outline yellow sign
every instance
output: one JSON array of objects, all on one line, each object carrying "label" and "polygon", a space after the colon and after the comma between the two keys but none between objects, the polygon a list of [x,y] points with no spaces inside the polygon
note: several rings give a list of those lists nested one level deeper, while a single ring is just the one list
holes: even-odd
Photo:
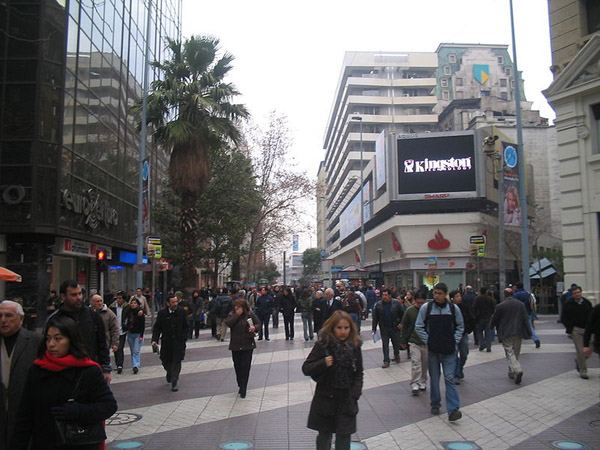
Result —
[{"label": "yellow sign", "polygon": [[155,259],[159,259],[162,258],[162,245],[154,245],[154,257]]}]

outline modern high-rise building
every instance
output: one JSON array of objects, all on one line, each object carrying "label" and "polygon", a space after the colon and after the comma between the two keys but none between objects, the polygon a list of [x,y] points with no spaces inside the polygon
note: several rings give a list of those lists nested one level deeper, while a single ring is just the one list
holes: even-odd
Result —
[{"label": "modern high-rise building", "polygon": [[[58,289],[60,282],[67,279],[75,279],[88,290],[99,288],[95,261],[96,249],[107,250],[109,269],[104,287],[112,289],[136,288],[134,271],[136,244],[140,136],[132,109],[142,96],[146,42],[149,39],[150,61],[165,59],[166,37],[179,39],[181,35],[181,0],[106,0],[102,1],[54,0],[22,1],[8,0],[0,5],[0,190],[0,265],[9,267],[23,276],[23,284],[6,284],[0,298],[22,297],[26,306],[37,306],[41,309],[50,289]],[[153,147],[148,139],[151,195],[157,191],[166,163],[164,153]],[[148,4],[152,4],[150,33],[147,37]],[[158,75],[151,68],[150,81]]]},{"label": "modern high-rise building", "polygon": [[581,286],[585,297],[596,303],[600,300],[600,66],[600,3],[596,1],[564,0],[549,0],[549,9],[554,80],[544,93],[556,112],[555,124],[557,129],[560,182],[560,206],[562,214],[562,224],[565,282],[566,286],[575,283]]},{"label": "modern high-rise building", "polygon": [[[319,168],[319,177],[325,187],[317,200],[317,208],[324,210],[324,220],[319,221],[318,237],[324,236],[326,253],[338,268],[359,263],[370,272],[370,278],[399,287],[430,286],[442,280],[452,289],[460,284],[491,285],[498,281],[498,184],[493,163],[484,156],[482,139],[499,133],[501,137],[496,146],[515,144],[516,138],[500,132],[499,127],[514,120],[514,79],[511,60],[504,45],[441,44],[435,53],[390,53],[346,52],[325,135],[325,158]],[[505,253],[507,281],[518,281],[520,267],[520,251],[506,246]],[[548,122],[531,110],[531,104],[523,101],[524,114],[534,128],[548,129]],[[472,257],[471,236],[485,236],[487,243],[485,255],[479,258]],[[361,262],[361,221],[364,226],[365,256]],[[529,183],[529,202],[534,202],[533,183]],[[518,227],[511,224],[511,236],[518,235]],[[526,220],[536,218],[532,207]],[[551,135],[539,135],[551,144]]]}]

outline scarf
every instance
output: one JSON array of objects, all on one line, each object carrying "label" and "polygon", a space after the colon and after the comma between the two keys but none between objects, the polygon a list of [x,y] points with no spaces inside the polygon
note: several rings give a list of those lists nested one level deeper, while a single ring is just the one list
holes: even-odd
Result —
[{"label": "scarf", "polygon": [[352,379],[353,375],[356,370],[356,364],[353,346],[346,341],[343,342],[333,338],[330,345],[330,349],[335,361],[335,377],[333,383],[333,387],[337,389],[350,389],[352,385]]},{"label": "scarf", "polygon": [[70,354],[62,358],[54,357],[46,350],[44,357],[35,360],[34,363],[44,369],[54,372],[59,372],[74,367],[100,366],[97,362],[93,361],[87,357],[83,358],[77,358]]}]

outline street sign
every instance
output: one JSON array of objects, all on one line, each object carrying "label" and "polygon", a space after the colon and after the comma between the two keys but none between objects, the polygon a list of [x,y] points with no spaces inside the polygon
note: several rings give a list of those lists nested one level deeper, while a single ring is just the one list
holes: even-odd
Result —
[{"label": "street sign", "polygon": [[486,242],[486,237],[483,235],[476,235],[474,236],[470,236],[470,244],[485,244]]},{"label": "street sign", "polygon": [[134,264],[133,266],[133,270],[136,271],[148,272],[152,271],[152,265],[150,264]]},{"label": "street sign", "polygon": [[158,259],[162,258],[162,245],[154,245],[155,255],[154,253],[154,258]]},{"label": "street sign", "polygon": [[343,268],[343,266],[331,266],[331,271],[333,272],[337,271],[341,271]]},{"label": "street sign", "polygon": [[485,244],[477,244],[477,256],[480,257],[484,257],[485,255]]},{"label": "street sign", "polygon": [[437,263],[438,265],[437,258],[438,257],[429,257],[428,260],[428,268],[431,269],[437,269]]}]

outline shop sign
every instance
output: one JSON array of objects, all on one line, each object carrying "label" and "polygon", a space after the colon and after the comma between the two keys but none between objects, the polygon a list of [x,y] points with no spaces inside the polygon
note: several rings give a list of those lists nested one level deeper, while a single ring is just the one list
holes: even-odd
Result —
[{"label": "shop sign", "polygon": [[63,254],[93,258],[95,259],[97,250],[101,249],[106,252],[106,259],[112,259],[112,248],[108,246],[100,245],[93,243],[67,238],[57,238],[57,246],[59,254]]},{"label": "shop sign", "polygon": [[69,189],[61,189],[61,201],[62,205],[66,210],[82,216],[84,225],[85,225],[94,231],[102,222],[106,227],[118,225],[118,213],[116,209],[111,206],[107,200],[100,200],[100,194],[95,194],[92,188],[80,194],[71,192]]}]

